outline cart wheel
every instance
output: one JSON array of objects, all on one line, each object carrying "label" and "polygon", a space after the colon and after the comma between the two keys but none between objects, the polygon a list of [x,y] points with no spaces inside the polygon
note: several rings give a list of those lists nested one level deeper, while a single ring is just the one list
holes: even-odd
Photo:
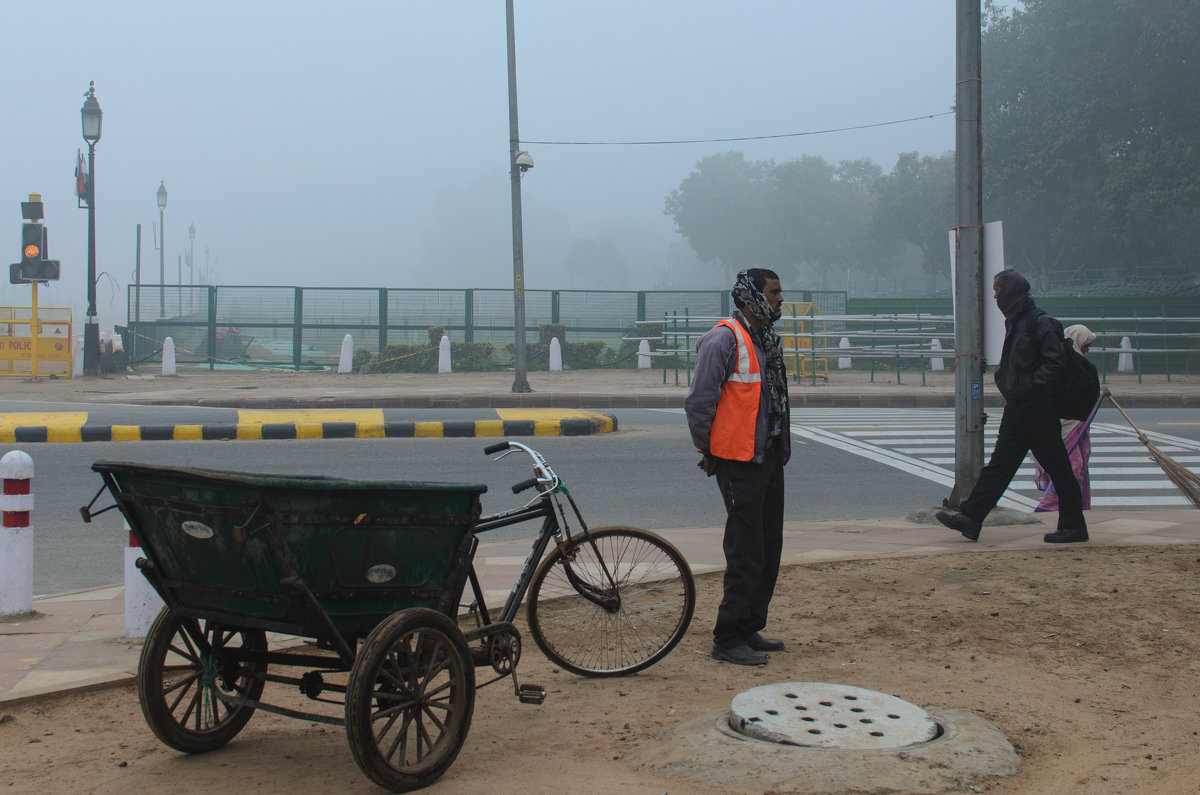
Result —
[{"label": "cart wheel", "polygon": [[653,533],[634,527],[604,527],[590,531],[588,536],[578,535],[564,551],[553,551],[544,559],[532,579],[527,607],[531,635],[547,657],[568,671],[587,676],[616,676],[640,671],[661,659],[680,642],[690,623],[695,603],[695,583],[687,562],[673,545]]},{"label": "cart wheel", "polygon": [[394,791],[406,791],[430,785],[450,767],[466,739],[474,707],[474,669],[466,639],[452,620],[434,610],[415,608],[395,613],[375,627],[365,640],[348,678],[345,707],[347,736],[355,758],[363,772],[378,785]]},{"label": "cart wheel", "polygon": [[230,653],[244,650],[263,652],[268,648],[263,630],[224,627],[212,621],[182,617],[164,607],[150,629],[139,661],[138,678],[139,701],[148,724],[156,736],[168,746],[185,753],[202,753],[220,748],[239,733],[253,714],[255,707],[225,704],[217,696],[218,691],[257,701],[264,687],[265,662],[237,662]]}]

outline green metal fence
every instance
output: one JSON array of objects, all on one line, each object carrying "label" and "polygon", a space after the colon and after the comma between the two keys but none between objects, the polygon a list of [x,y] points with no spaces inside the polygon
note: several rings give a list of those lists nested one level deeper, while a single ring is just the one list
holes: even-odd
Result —
[{"label": "green metal fence", "polygon": [[[137,361],[156,361],[165,338],[172,337],[180,364],[229,365],[299,369],[336,366],[344,335],[352,335],[356,349],[377,353],[390,344],[427,345],[429,327],[442,326],[453,341],[495,343],[499,360],[513,341],[513,293],[504,289],[420,289],[248,286],[130,285],[126,348]],[[1138,373],[1200,372],[1200,307],[1194,297],[1072,298],[1039,298],[1039,305],[1068,325],[1082,321],[1100,336],[1091,354],[1103,374],[1117,371],[1120,354],[1132,355]],[[841,336],[851,336],[853,346],[871,349],[868,355],[855,351],[855,367],[922,370],[939,353],[953,361],[952,299],[948,298],[855,299],[840,291],[785,290],[785,301],[813,302],[827,321],[822,327],[824,339],[813,343],[832,357]],[[729,291],[623,291],[531,290],[526,292],[526,340],[536,341],[541,323],[564,323],[568,342],[604,341],[613,349],[642,337],[647,323],[662,323],[681,332],[680,323],[697,333],[707,320],[693,328],[689,319],[727,317],[731,311]],[[945,352],[929,347],[937,337]],[[1123,339],[1129,338],[1131,350],[1121,350]]]}]

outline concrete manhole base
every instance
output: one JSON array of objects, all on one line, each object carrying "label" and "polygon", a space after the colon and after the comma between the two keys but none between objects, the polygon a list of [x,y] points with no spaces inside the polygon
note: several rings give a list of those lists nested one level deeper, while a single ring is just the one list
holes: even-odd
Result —
[{"label": "concrete manhole base", "polygon": [[924,708],[940,725],[942,733],[936,739],[900,748],[869,750],[793,746],[751,738],[730,729],[731,710],[714,713],[683,723],[643,743],[628,758],[631,762],[664,775],[690,780],[705,786],[738,790],[774,790],[781,793],[841,793],[849,791],[876,791],[898,793],[936,793],[960,788],[992,778],[1013,775],[1017,769],[1017,755],[1003,733],[972,711],[930,705]]}]

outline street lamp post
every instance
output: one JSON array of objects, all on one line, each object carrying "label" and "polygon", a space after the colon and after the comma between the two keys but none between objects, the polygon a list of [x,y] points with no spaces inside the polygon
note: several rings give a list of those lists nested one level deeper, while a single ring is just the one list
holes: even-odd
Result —
[{"label": "street lamp post", "polygon": [[167,204],[167,192],[164,184],[162,180],[157,191],[157,203],[160,213],[158,244],[160,256],[160,318],[165,317],[165,256],[164,252],[165,230],[163,225],[164,211]]},{"label": "street lamp post", "polygon": [[94,148],[101,136],[102,112],[94,93],[94,80],[89,85],[81,111],[82,136],[88,145],[87,205],[88,209],[88,246],[87,297],[88,303],[84,334],[84,362],[83,371],[85,375],[100,375],[100,357],[99,330],[96,305],[95,219]]},{"label": "street lamp post", "polygon": [[520,142],[518,124],[515,55],[515,41],[513,0],[507,0],[506,7],[508,90],[510,126],[510,161],[513,243],[514,334],[514,380],[511,391],[515,393],[531,392],[526,375],[525,304],[521,194],[521,176],[532,164],[531,158],[527,165],[518,158],[523,154],[527,159],[529,154],[519,151]]}]

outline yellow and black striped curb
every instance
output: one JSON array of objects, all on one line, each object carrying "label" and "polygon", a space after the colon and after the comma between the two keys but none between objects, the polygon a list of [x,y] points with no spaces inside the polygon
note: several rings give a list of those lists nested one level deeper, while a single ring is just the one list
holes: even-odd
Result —
[{"label": "yellow and black striped curb", "polygon": [[[311,415],[354,415],[377,412],[317,411],[271,411],[239,412],[239,422],[195,424],[105,425],[87,423],[85,412],[63,414],[78,419],[38,424],[19,424],[15,414],[0,415],[0,443],[250,440],[328,439],[341,438],[437,438],[548,436],[580,436],[617,431],[617,418],[608,414],[575,410],[551,410],[515,409],[496,411],[502,418],[485,420],[420,421],[385,421],[380,410],[377,417],[320,418]],[[290,418],[286,415],[303,413],[305,418]]]}]

